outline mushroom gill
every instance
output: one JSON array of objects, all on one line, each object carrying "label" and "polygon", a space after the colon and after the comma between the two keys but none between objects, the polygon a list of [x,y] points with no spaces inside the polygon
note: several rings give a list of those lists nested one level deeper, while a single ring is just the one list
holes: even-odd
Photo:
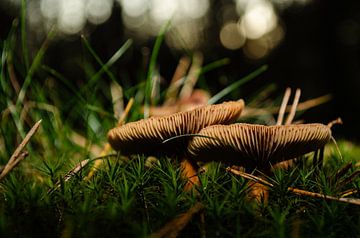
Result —
[{"label": "mushroom gill", "polygon": [[239,123],[230,125],[214,125],[203,129],[198,133],[200,136],[192,138],[188,148],[190,155],[197,160],[208,161],[221,161],[246,167],[247,168],[269,168],[270,164],[274,164],[278,162],[297,157],[320,148],[324,146],[331,138],[331,131],[329,127],[325,125],[316,123],[310,124],[286,125],[278,125],[270,126]]},{"label": "mushroom gill", "polygon": [[159,153],[166,154],[184,153],[186,150],[188,139],[189,137],[162,144],[162,142],[173,137],[190,134],[198,133],[202,128],[216,124],[228,124],[233,122],[239,117],[241,112],[244,107],[244,103],[243,99],[238,101],[233,101],[215,105],[210,105],[197,108],[190,111],[176,113],[168,116],[156,117],[152,117],[150,118],[128,123],[122,126],[111,129],[108,133],[108,141],[115,150],[119,150],[124,154],[134,154],[138,153],[155,154]]}]

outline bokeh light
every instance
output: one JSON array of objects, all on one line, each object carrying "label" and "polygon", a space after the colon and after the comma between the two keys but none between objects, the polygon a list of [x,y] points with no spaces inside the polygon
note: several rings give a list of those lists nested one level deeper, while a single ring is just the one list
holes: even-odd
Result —
[{"label": "bokeh light", "polygon": [[241,23],[240,23],[242,30],[246,33],[247,38],[252,39],[257,39],[261,37],[275,28],[277,24],[277,17],[274,11],[273,7],[268,1],[264,0],[255,0],[248,3],[246,7],[244,15],[241,18]]},{"label": "bokeh light", "polygon": [[90,22],[94,24],[101,24],[108,20],[110,17],[112,12],[113,4],[113,0],[100,0],[102,1],[96,0],[87,0],[86,5],[86,16],[89,21]]},{"label": "bokeh light", "polygon": [[58,3],[60,4],[59,11],[59,13],[57,25],[59,29],[60,30],[65,33],[70,34],[74,34],[80,32],[83,28],[86,22],[85,13],[85,0],[62,0]]},{"label": "bokeh light", "polygon": [[61,1],[57,0],[41,0],[40,4],[40,8],[42,16],[44,16],[47,20],[52,19],[56,19],[58,16],[60,4]]},{"label": "bokeh light", "polygon": [[149,1],[147,0],[117,0],[118,2],[122,7],[123,13],[130,17],[139,17],[144,14],[145,14],[148,9],[149,6],[148,5]]},{"label": "bokeh light", "polygon": [[235,22],[229,22],[225,24],[224,24],[221,30],[220,31],[220,40],[223,46],[228,49],[235,50],[241,48],[244,44],[246,40],[245,34],[243,33],[241,28],[239,28],[237,23]]},{"label": "bokeh light", "polygon": [[[260,59],[267,56],[281,41],[285,34],[278,12],[294,4],[303,5],[308,3],[312,0],[235,0],[220,4],[220,8],[215,13],[216,19],[209,15],[210,0],[27,0],[28,12],[28,21],[36,33],[46,33],[49,29],[54,27],[61,32],[60,36],[78,34],[90,23],[96,25],[105,23],[110,17],[114,9],[115,2],[120,9],[125,35],[136,40],[144,40],[156,36],[159,32],[160,28],[170,21],[170,27],[165,39],[169,46],[178,49],[186,49],[197,50],[207,43],[207,37],[213,37],[214,24],[220,24],[218,35],[221,44],[225,49],[236,50],[242,49],[247,57],[254,59]],[[21,0],[2,0],[8,3],[20,7]],[[346,31],[346,26],[338,31]]]},{"label": "bokeh light", "polygon": [[179,11],[180,11],[178,15],[182,17],[183,18],[190,18],[195,19],[203,17],[207,12],[209,8],[210,5],[208,0],[180,0],[178,1],[179,5]]},{"label": "bokeh light", "polygon": [[178,8],[178,1],[174,0],[151,0],[150,3],[150,14],[151,18],[155,24],[156,25],[161,25],[163,24],[171,18],[173,17],[175,12]]}]

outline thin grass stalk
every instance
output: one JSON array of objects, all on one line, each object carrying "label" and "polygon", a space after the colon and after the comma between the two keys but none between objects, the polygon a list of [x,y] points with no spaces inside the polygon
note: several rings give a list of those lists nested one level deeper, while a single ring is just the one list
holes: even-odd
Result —
[{"label": "thin grass stalk", "polygon": [[291,94],[291,88],[286,88],[282,101],[279,111],[278,117],[277,120],[276,125],[281,125],[283,121],[284,116],[286,108],[287,105]]},{"label": "thin grass stalk", "polygon": [[152,85],[153,83],[152,82],[155,71],[157,59],[160,49],[166,33],[170,25],[170,21],[168,21],[161,29],[157,38],[156,38],[154,46],[151,55],[149,65],[149,67],[146,80],[145,91],[144,112],[144,118],[148,118],[149,116],[149,110],[151,99],[151,91],[153,87]]},{"label": "thin grass stalk", "polygon": [[290,113],[289,113],[287,118],[285,122],[285,125],[290,125],[292,122],[295,116],[297,109],[297,108],[301,94],[301,90],[299,88],[297,89],[296,90],[296,91],[292,105],[290,111]]},{"label": "thin grass stalk", "polygon": [[267,70],[268,68],[268,66],[267,65],[263,65],[251,73],[237,81],[225,88],[216,94],[211,98],[209,99],[208,104],[213,104],[217,102],[224,97],[236,89],[255,78],[256,77]]}]

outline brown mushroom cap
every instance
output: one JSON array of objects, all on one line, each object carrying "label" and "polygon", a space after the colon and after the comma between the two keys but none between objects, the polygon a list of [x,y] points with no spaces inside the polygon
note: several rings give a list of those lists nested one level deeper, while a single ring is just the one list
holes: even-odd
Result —
[{"label": "brown mushroom cap", "polygon": [[240,165],[248,168],[265,167],[287,159],[291,159],[323,147],[331,139],[331,131],[329,127],[325,125],[316,123],[312,124],[284,125],[268,126],[239,123],[230,125],[218,125],[210,126],[201,130],[198,134],[203,136],[193,137],[191,140],[188,148],[190,155],[201,161],[222,161]]},{"label": "brown mushroom cap", "polygon": [[158,152],[166,154],[170,154],[181,151],[186,151],[187,143],[189,138],[187,137],[167,143],[161,143],[165,140],[180,135],[198,133],[201,129],[210,125],[219,124],[228,124],[235,121],[239,116],[244,107],[244,103],[243,99],[238,101],[233,101],[215,105],[210,105],[197,108],[190,111],[181,112],[167,116],[150,118],[128,123],[122,126],[111,129],[108,133],[108,141],[115,150],[119,150],[125,154],[133,154],[140,153],[153,154]]}]

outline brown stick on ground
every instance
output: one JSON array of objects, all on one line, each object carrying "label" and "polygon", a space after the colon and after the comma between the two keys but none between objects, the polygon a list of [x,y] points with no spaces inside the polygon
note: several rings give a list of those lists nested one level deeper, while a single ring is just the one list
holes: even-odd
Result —
[{"label": "brown stick on ground", "polygon": [[[322,198],[326,200],[329,200],[342,202],[356,205],[360,205],[360,199],[352,198],[348,198],[340,197],[340,198],[327,195],[308,191],[299,189],[292,187],[288,187],[288,191],[298,195],[314,197],[315,198]],[[269,187],[273,187],[273,184],[272,184],[265,180],[254,175],[239,171],[236,170],[232,168],[228,168],[227,171],[233,173],[251,181],[260,183]]]},{"label": "brown stick on ground", "polygon": [[298,195],[310,196],[311,197],[318,198],[322,198],[326,200],[329,200],[342,202],[351,204],[358,205],[360,206],[360,199],[352,198],[347,198],[341,197],[339,198],[322,194],[318,193],[311,192],[304,190],[299,189],[291,187],[289,187],[288,190]]},{"label": "brown stick on ground", "polygon": [[204,208],[204,206],[202,203],[198,202],[193,206],[186,212],[181,214],[176,218],[172,220],[169,222],[159,230],[151,235],[152,238],[171,237],[177,237],[178,235],[181,231],[188,223],[192,218],[193,216]]},{"label": "brown stick on ground", "polygon": [[15,167],[29,154],[26,152],[21,153],[25,147],[28,143],[33,135],[35,134],[38,129],[40,125],[42,120],[37,121],[27,134],[23,140],[19,145],[10,158],[8,162],[5,166],[0,175],[0,181]]}]

